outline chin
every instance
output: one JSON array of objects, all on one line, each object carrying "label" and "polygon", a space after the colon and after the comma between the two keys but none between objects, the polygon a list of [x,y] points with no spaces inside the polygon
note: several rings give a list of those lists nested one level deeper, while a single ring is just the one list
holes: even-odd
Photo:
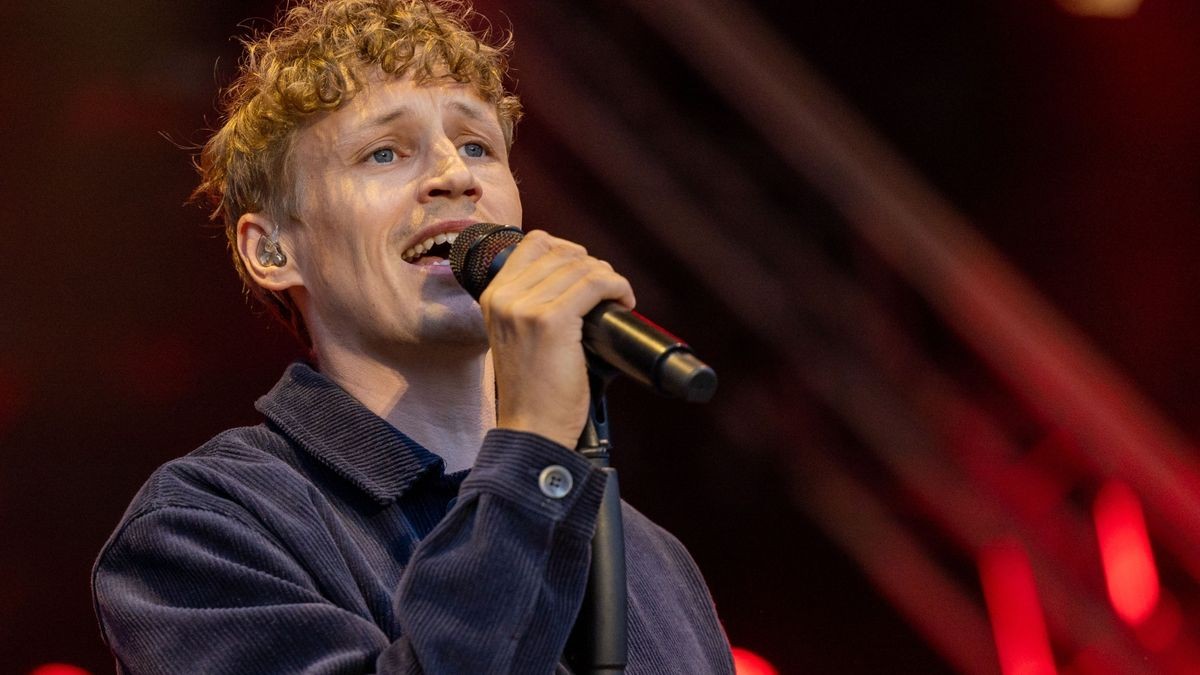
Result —
[{"label": "chin", "polygon": [[468,311],[454,311],[460,308],[444,307],[442,312],[427,312],[417,328],[416,343],[420,345],[471,346],[478,346],[482,349],[486,349],[488,342],[485,324],[478,306],[472,301]]}]

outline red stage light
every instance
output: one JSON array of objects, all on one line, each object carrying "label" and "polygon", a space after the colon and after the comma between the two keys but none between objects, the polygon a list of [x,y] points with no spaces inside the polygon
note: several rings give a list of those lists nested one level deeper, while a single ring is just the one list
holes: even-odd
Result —
[{"label": "red stage light", "polygon": [[31,671],[28,675],[91,675],[90,671],[69,664],[57,663],[50,663],[38,667]]},{"label": "red stage light", "polygon": [[1152,614],[1158,602],[1160,593],[1159,580],[1140,503],[1137,497],[1126,484],[1111,480],[1099,492],[1093,506],[1093,514],[1109,596],[1116,613],[1130,626],[1138,626]]},{"label": "red stage light", "polygon": [[734,647],[732,651],[736,675],[779,675],[778,670],[767,660],[750,650]]},{"label": "red stage light", "polygon": [[1016,541],[1003,541],[983,548],[977,556],[981,580],[991,621],[1002,673],[1006,675],[1054,675],[1056,671],[1030,561],[1023,548]]},{"label": "red stage light", "polygon": [[[1140,643],[1151,651],[1161,653],[1166,652],[1177,643],[1181,635],[1184,621],[1181,605],[1168,594],[1161,594],[1154,610],[1140,625],[1136,626],[1135,633]],[[1187,672],[1200,672],[1200,666],[1191,667]]]}]

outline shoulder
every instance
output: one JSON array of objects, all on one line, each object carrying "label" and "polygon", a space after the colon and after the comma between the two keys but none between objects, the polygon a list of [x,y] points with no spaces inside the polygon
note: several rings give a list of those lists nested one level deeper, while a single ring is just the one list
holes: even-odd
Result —
[{"label": "shoulder", "polygon": [[705,615],[712,612],[712,602],[703,574],[683,543],[672,534],[626,503],[622,502],[624,536],[626,545],[626,561],[631,588],[637,587],[640,592],[654,595],[658,593],[653,587],[670,587],[687,598],[688,611],[697,611]]},{"label": "shoulder", "polygon": [[682,547],[678,539],[668,531],[651,520],[627,502],[621,500],[623,525],[627,539],[638,540],[663,546]]},{"label": "shoulder", "polygon": [[139,623],[144,614],[181,607],[206,610],[226,606],[231,598],[250,598],[261,592],[297,593],[312,599],[310,575],[292,552],[310,531],[286,526],[296,514],[312,508],[311,483],[287,461],[286,441],[264,426],[233,429],[219,435],[187,455],[165,463],[151,474],[102,548],[91,570],[94,607],[106,639],[130,639],[128,628]]},{"label": "shoulder", "polygon": [[266,425],[230,429],[214,437],[189,454],[167,462],[154,471],[133,499],[122,519],[122,523],[136,519],[148,513],[167,508],[207,511],[237,520],[244,520],[255,504],[264,500],[277,501],[293,500],[308,489],[310,483],[297,468],[292,449],[286,440]]},{"label": "shoulder", "polygon": [[281,522],[314,507],[318,499],[314,484],[293,464],[295,457],[287,441],[266,425],[231,429],[219,434],[189,454],[167,462],[154,471],[135,496],[101,550],[93,574],[122,567],[116,561],[168,556],[187,550],[212,552],[227,546],[266,547],[280,544]]},{"label": "shoulder", "polygon": [[626,548],[627,579],[631,634],[654,635],[656,639],[650,641],[634,638],[633,650],[641,662],[656,664],[682,664],[685,672],[733,673],[728,641],[720,624],[713,601],[701,572],[683,544],[673,535],[624,502],[622,511]]},{"label": "shoulder", "polygon": [[695,563],[682,542],[671,533],[653,521],[623,500],[622,505],[623,526],[626,543],[626,552],[631,562],[657,565],[664,565],[673,571],[689,576],[698,576]]}]

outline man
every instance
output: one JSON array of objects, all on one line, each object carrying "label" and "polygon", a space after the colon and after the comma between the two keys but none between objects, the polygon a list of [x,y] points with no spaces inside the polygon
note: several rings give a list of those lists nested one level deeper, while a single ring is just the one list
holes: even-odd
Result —
[{"label": "man", "polygon": [[[157,470],[136,498],[96,563],[94,582],[98,617],[121,673],[194,673],[549,673],[558,668],[583,595],[603,476],[573,451],[588,405],[580,318],[603,299],[635,304],[628,282],[578,246],[537,231],[526,236],[477,304],[457,285],[446,263],[447,241],[472,222],[521,223],[521,204],[507,158],[520,105],[503,88],[504,54],[468,31],[469,10],[456,3],[415,0],[336,0],[306,2],[290,9],[277,30],[247,46],[247,57],[227,101],[225,122],[202,152],[200,193],[213,197],[246,284],[294,327],[310,348],[315,366],[295,363],[258,406],[265,423],[222,433],[196,451]],[[733,672],[729,649],[700,575],[681,544],[626,506],[630,649],[628,672]]]}]

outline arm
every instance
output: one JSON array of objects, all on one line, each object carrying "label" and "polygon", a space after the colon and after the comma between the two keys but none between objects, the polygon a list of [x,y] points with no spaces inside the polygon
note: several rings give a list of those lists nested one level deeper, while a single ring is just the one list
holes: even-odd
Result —
[{"label": "arm", "polygon": [[[603,476],[578,455],[545,439],[498,429],[489,434],[489,440],[461,489],[458,503],[445,520],[422,543],[400,586],[397,605],[401,623],[409,633],[416,653],[431,672],[549,673],[559,660],[585,591],[592,533],[604,486]],[[562,499],[548,498],[538,488],[538,474],[551,463],[568,468],[577,483]],[[537,440],[536,444],[513,442],[527,437]]]}]

